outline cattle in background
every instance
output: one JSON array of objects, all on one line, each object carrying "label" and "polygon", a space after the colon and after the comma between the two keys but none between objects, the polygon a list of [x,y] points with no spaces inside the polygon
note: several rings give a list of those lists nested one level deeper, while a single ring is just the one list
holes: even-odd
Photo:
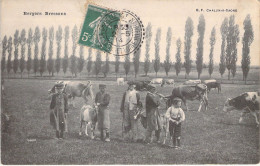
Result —
[{"label": "cattle in background", "polygon": [[162,88],[164,86],[165,82],[163,78],[153,78],[150,83],[153,84],[160,84]]},{"label": "cattle in background", "polygon": [[124,85],[124,78],[117,78],[117,85],[121,85],[120,84]]},{"label": "cattle in background", "polygon": [[217,88],[218,89],[218,93],[221,92],[221,84],[215,80],[205,80],[204,83],[205,84],[207,85],[208,92],[209,91],[213,88],[216,89]]},{"label": "cattle in background", "polygon": [[151,89],[152,87],[153,86],[149,85],[151,81],[128,81],[128,83],[126,84],[130,85],[134,84],[136,87],[134,88],[138,91],[147,91]]},{"label": "cattle in background", "polygon": [[[69,99],[72,99],[72,103],[75,108],[74,101],[75,97],[82,97],[84,99],[85,103],[87,103],[89,99],[94,99],[94,93],[93,95],[92,85],[90,81],[89,80],[86,84],[75,82],[68,81],[64,82],[64,87],[63,92],[67,94]],[[53,86],[52,89],[48,90],[50,91],[48,92],[52,94],[55,93],[55,86]]]},{"label": "cattle in background", "polygon": [[245,116],[245,114],[250,113],[254,116],[258,127],[259,125],[259,121],[257,115],[257,111],[259,114],[259,108],[260,100],[259,93],[257,92],[246,92],[234,98],[230,99],[231,98],[227,99],[227,100],[224,105],[223,111],[227,112],[235,109],[236,110],[240,110],[242,111],[241,114],[239,121],[239,123],[241,123],[243,119],[243,116]]},{"label": "cattle in background", "polygon": [[181,98],[183,102],[186,107],[187,111],[188,110],[188,106],[186,102],[186,100],[191,100],[191,101],[195,100],[199,100],[200,101],[200,105],[198,110],[200,113],[201,107],[202,109],[202,104],[204,104],[206,111],[208,106],[207,90],[207,86],[203,84],[197,84],[195,85],[181,85],[177,87],[176,87],[172,90],[172,94],[170,97],[170,102],[168,102],[168,107],[171,103],[172,99],[173,99],[176,97]]},{"label": "cattle in background", "polygon": [[199,79],[197,80],[188,80],[184,82],[184,85],[192,85],[201,84],[201,80]]},{"label": "cattle in background", "polygon": [[95,135],[94,133],[97,120],[97,109],[94,105],[93,107],[89,105],[83,105],[83,106],[80,111],[80,127],[79,134],[81,137],[82,133],[82,128],[84,123],[85,125],[85,135],[88,136],[88,127],[86,126],[90,125],[91,131],[91,139],[94,139]]},{"label": "cattle in background", "polygon": [[172,85],[174,84],[174,79],[164,79],[165,83],[165,84]]}]

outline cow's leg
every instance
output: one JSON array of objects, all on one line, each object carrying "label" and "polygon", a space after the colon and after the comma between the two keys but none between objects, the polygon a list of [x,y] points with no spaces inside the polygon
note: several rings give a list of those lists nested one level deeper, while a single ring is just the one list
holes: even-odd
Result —
[{"label": "cow's leg", "polygon": [[82,133],[82,129],[83,121],[81,119],[80,126],[79,134],[81,137]]},{"label": "cow's leg", "polygon": [[198,111],[199,113],[202,107],[203,101],[204,100],[201,100],[200,105]]},{"label": "cow's leg", "polygon": [[242,123],[243,119],[243,116],[248,112],[244,110],[243,111],[241,114],[239,121],[239,123]]},{"label": "cow's leg", "polygon": [[255,111],[250,113],[255,117],[255,118],[257,125],[258,128],[259,126],[259,121],[257,116],[257,112]]},{"label": "cow's leg", "polygon": [[185,106],[187,111],[189,110],[188,107],[187,101],[184,99],[183,98],[183,102]]},{"label": "cow's leg", "polygon": [[88,136],[88,126],[89,122],[85,122],[85,135]]},{"label": "cow's leg", "polygon": [[95,138],[94,133],[95,127],[95,123],[92,122],[91,125],[91,137],[90,135],[91,139],[94,139]]}]

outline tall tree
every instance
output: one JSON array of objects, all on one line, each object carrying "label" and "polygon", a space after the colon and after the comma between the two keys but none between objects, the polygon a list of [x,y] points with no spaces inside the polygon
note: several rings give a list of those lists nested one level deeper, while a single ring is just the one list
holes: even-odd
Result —
[{"label": "tall tree", "polygon": [[126,78],[127,81],[127,75],[129,74],[130,68],[130,54],[126,55],[125,56],[125,61],[124,66]]},{"label": "tall tree", "polygon": [[20,64],[21,78],[25,67],[25,52],[26,38],[26,32],[24,28],[21,32],[20,40],[21,48],[21,53]]},{"label": "tall tree", "polygon": [[55,63],[55,67],[57,74],[59,73],[60,69],[61,57],[60,59],[61,46],[62,34],[62,30],[61,26],[59,26],[57,31],[56,32],[56,37],[57,49],[57,53]]},{"label": "tall tree", "polygon": [[117,75],[119,71],[120,60],[120,56],[116,56],[115,59],[116,57],[115,65],[115,69],[116,77],[117,79]]},{"label": "tall tree", "polygon": [[126,80],[127,80],[127,76],[129,73],[131,65],[130,60],[130,46],[128,45],[126,45],[126,49],[127,55],[125,55],[125,60],[124,67],[126,76]]},{"label": "tall tree", "polygon": [[176,58],[175,67],[177,78],[181,70],[182,65],[181,60],[181,54],[180,56],[181,52],[181,39],[180,38],[176,41],[177,51],[175,56]]},{"label": "tall tree", "polygon": [[189,16],[187,20],[186,19],[185,30],[184,47],[184,55],[185,53],[184,60],[185,58],[184,66],[186,71],[185,78],[187,78],[187,74],[188,76],[191,70],[192,65],[191,62],[192,62],[191,59],[191,51],[192,41],[191,39],[193,35],[193,31],[194,27],[193,26],[193,22],[191,18]]},{"label": "tall tree", "polygon": [[40,68],[40,74],[42,77],[43,72],[44,73],[46,66],[46,46],[47,36],[47,32],[46,28],[43,28],[42,35],[42,40],[43,38],[42,43],[41,53]]},{"label": "tall tree", "polygon": [[33,40],[35,45],[34,54],[34,70],[35,76],[39,68],[39,64],[38,55],[39,51],[38,44],[40,40],[40,38],[41,36],[39,27],[37,26],[35,29]]},{"label": "tall tree", "polygon": [[53,77],[54,73],[54,66],[53,53],[53,49],[54,33],[54,28],[53,25],[50,29],[49,27],[49,49],[48,53],[49,57],[47,63],[47,69],[50,76],[51,72]]},{"label": "tall tree", "polygon": [[136,78],[139,71],[140,58],[141,50],[142,49],[139,49],[135,52],[134,53],[133,62],[134,66],[135,78]]},{"label": "tall tree", "polygon": [[31,28],[30,28],[28,33],[28,37],[26,41],[27,43],[28,50],[27,55],[28,53],[27,63],[26,68],[27,66],[28,78],[29,76],[32,65],[31,49],[31,47],[33,40],[33,33]]},{"label": "tall tree", "polygon": [[7,36],[5,35],[3,40],[2,43],[2,52],[1,67],[1,72],[3,73],[5,69],[6,63],[6,50],[8,49],[7,45],[8,47],[8,43]]},{"label": "tall tree", "polygon": [[110,63],[109,60],[109,55],[110,54],[106,53],[106,61],[102,68],[102,71],[104,75],[104,77],[107,77],[107,73],[108,74],[110,69],[109,64]]},{"label": "tall tree", "polygon": [[237,23],[235,26],[235,16],[233,15],[231,15],[229,19],[228,27],[227,38],[226,59],[226,66],[228,70],[228,78],[230,81],[230,73],[231,71],[234,78],[236,71],[237,51],[237,47],[236,49],[237,44],[239,41],[239,31]]},{"label": "tall tree", "polygon": [[88,55],[87,66],[88,76],[90,74],[92,67],[92,48],[89,48],[88,51]]},{"label": "tall tree", "polygon": [[216,41],[215,34],[216,36],[216,32],[215,27],[213,27],[211,32],[210,41],[210,47],[209,62],[209,67],[208,71],[211,79],[212,72],[213,74],[214,64],[213,58],[214,46]]},{"label": "tall tree", "polygon": [[246,85],[247,76],[250,69],[250,46],[252,43],[254,39],[254,32],[252,27],[250,15],[247,15],[243,23],[244,27],[244,33],[243,38],[242,57],[241,65],[243,73],[243,79],[245,82]]},{"label": "tall tree", "polygon": [[159,53],[160,49],[160,45],[158,44],[160,44],[161,36],[161,28],[158,28],[157,30],[155,42],[155,58],[154,65],[154,69],[156,73],[156,78],[157,76],[157,74],[160,68],[160,57]]},{"label": "tall tree", "polygon": [[18,47],[20,43],[19,31],[17,29],[14,35],[14,46],[15,48],[14,53],[13,68],[14,73],[16,74],[16,73],[18,69],[19,64],[18,55]]},{"label": "tall tree", "polygon": [[199,23],[197,28],[198,34],[199,32],[199,37],[197,41],[197,47],[196,62],[196,66],[198,74],[198,79],[200,79],[200,76],[202,72],[203,66],[203,48],[204,42],[203,44],[205,29],[205,19],[203,15],[200,15],[199,19]]},{"label": "tall tree", "polygon": [[84,49],[83,45],[80,45],[80,49],[79,52],[80,58],[78,58],[78,63],[77,68],[78,66],[78,72],[81,73],[83,69],[85,60],[84,59]]},{"label": "tall tree", "polygon": [[9,74],[12,68],[12,37],[9,37],[8,42],[8,46],[7,44],[8,50],[7,48],[8,53],[8,57],[7,66],[8,78],[9,76]]},{"label": "tall tree", "polygon": [[101,57],[101,52],[99,51],[97,51],[96,59],[94,67],[94,71],[97,79],[99,73],[101,69],[102,64]]},{"label": "tall tree", "polygon": [[65,27],[64,42],[65,42],[64,45],[64,57],[62,62],[62,66],[64,74],[66,73],[68,66],[68,57],[69,55],[68,50],[68,46],[69,32],[69,26],[67,26]]},{"label": "tall tree", "polygon": [[167,78],[168,77],[168,73],[169,73],[171,67],[170,58],[170,48],[171,44],[172,32],[171,27],[169,27],[167,32],[166,43],[167,41],[166,50],[166,57],[164,63],[164,67],[166,74]]},{"label": "tall tree", "polygon": [[146,48],[145,46],[146,50],[145,56],[144,69],[145,75],[147,76],[148,71],[149,73],[150,65],[150,56],[149,52],[150,50],[150,46],[152,34],[152,27],[150,22],[149,22],[146,28],[145,39],[146,37]]},{"label": "tall tree", "polygon": [[222,41],[221,48],[220,62],[219,65],[219,71],[221,75],[221,80],[222,82],[223,75],[225,71],[226,67],[226,51],[225,53],[226,47],[226,42],[228,27],[228,18],[225,18],[222,23],[221,28],[220,27]]},{"label": "tall tree", "polygon": [[77,46],[78,34],[77,26],[75,25],[72,31],[72,52],[71,59],[71,63],[70,67],[72,75],[78,76],[77,75],[77,71],[76,56],[75,54]]}]

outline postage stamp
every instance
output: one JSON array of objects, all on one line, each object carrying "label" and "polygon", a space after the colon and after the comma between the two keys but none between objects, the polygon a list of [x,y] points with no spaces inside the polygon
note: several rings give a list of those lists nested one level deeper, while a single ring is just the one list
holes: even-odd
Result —
[{"label": "postage stamp", "polygon": [[144,36],[145,35],[144,31],[144,27],[139,17],[137,17],[134,13],[125,10],[120,12],[120,11],[113,10],[107,9],[92,5],[89,5],[82,29],[79,41],[80,44],[88,46],[105,52],[120,56],[129,54],[133,52],[138,50],[143,42]]}]

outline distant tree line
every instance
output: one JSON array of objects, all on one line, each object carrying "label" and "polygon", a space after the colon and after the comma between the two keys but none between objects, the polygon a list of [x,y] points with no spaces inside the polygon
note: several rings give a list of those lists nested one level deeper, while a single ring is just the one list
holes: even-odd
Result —
[{"label": "distant tree line", "polygon": [[[27,35],[24,28],[19,35],[19,30],[16,30],[13,37],[4,36],[2,43],[2,50],[1,69],[2,73],[7,70],[8,78],[12,69],[15,75],[20,68],[21,78],[25,69],[27,69],[28,77],[32,69],[35,75],[38,71],[42,77],[45,71],[54,76],[55,71],[58,75],[61,69],[65,75],[70,68],[71,75],[75,77],[84,70],[84,66],[89,75],[91,70],[97,77],[99,73],[103,73],[106,78],[110,71],[110,63],[109,54],[106,54],[106,60],[102,63],[101,56],[101,52],[97,51],[95,60],[92,59],[92,49],[88,48],[88,55],[84,60],[84,49],[82,45],[79,46],[79,53],[76,52],[79,31],[76,25],[72,28],[71,35],[69,25],[63,29],[60,25],[55,33],[53,26],[48,29],[44,28],[42,30],[37,26],[34,31],[30,28]],[[167,77],[172,66],[174,66],[177,78],[180,73],[182,66],[185,70],[185,78],[189,77],[192,66],[191,52],[193,31],[194,30],[193,21],[189,16],[185,24],[184,47],[184,62],[182,62],[181,55],[182,40],[178,37],[176,44],[175,62],[170,61],[171,54],[170,50],[172,38],[172,30],[169,26],[166,38],[166,51],[165,60],[162,64],[159,59],[164,55],[160,55],[161,28],[158,27],[155,38],[155,59],[151,61],[150,56],[150,47],[152,35],[152,24],[148,23],[145,33],[145,56],[143,70],[146,76],[150,70],[150,65],[152,62],[156,76],[162,66],[163,67]],[[222,78],[227,68],[228,74],[228,80],[232,74],[233,80],[236,74],[237,52],[237,45],[240,40],[239,35],[239,26],[235,22],[235,15],[229,17],[224,19],[220,28],[221,40],[221,46],[219,68],[219,72]],[[203,15],[200,15],[197,29],[198,33],[196,57],[195,62],[199,79],[204,67],[208,66],[208,71],[210,78],[214,70],[214,47],[216,40],[216,28],[212,27],[211,33],[209,37],[210,41],[209,60],[208,65],[203,63],[203,58],[205,30],[206,21]],[[246,83],[247,78],[250,68],[250,46],[254,39],[254,35],[250,15],[247,15],[244,21],[244,32],[242,40],[242,58],[241,65],[243,73],[243,79]],[[133,57],[132,61],[134,68],[135,78],[139,74],[141,50],[140,49],[133,53]],[[123,68],[127,79],[131,66],[130,54],[125,57]],[[116,78],[119,72],[120,59],[117,55],[114,62]],[[72,42],[72,53],[69,55],[68,46],[70,35]],[[40,57],[38,57],[39,53],[39,43],[42,39]],[[56,40],[56,54],[53,50]],[[34,46],[33,59],[32,56],[32,44]],[[25,55],[26,43],[27,45],[27,56]],[[130,50],[127,45],[125,50]],[[49,48],[46,47],[49,41]],[[62,54],[62,49],[65,51]],[[19,46],[21,51],[19,53]],[[46,51],[48,48],[48,55]],[[62,48],[62,42],[64,43]]]}]

